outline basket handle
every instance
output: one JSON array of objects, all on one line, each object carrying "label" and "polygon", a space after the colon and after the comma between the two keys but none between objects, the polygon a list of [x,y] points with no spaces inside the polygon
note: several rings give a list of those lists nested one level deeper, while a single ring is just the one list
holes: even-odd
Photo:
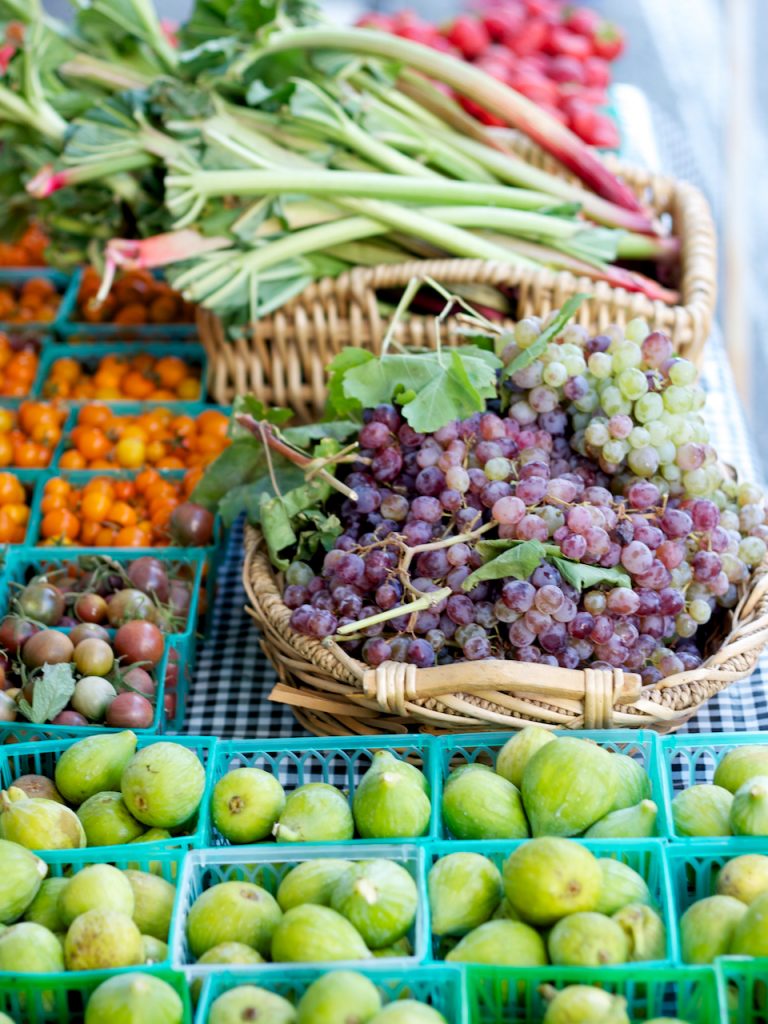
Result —
[{"label": "basket handle", "polygon": [[493,659],[473,663],[457,663],[436,667],[418,669],[413,665],[396,662],[386,662],[374,669],[367,670],[362,677],[362,697],[375,700],[384,711],[404,716],[408,714],[408,703],[452,693],[481,694],[493,702],[493,691],[512,692],[546,702],[571,701],[583,703],[585,728],[609,728],[612,724],[614,704],[632,705],[640,698],[642,682],[639,675],[618,670],[573,670],[536,664]]}]

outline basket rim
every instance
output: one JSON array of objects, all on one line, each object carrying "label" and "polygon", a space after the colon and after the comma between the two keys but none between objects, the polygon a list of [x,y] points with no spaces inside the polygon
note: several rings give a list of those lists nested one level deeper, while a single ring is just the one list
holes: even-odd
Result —
[{"label": "basket rim", "polygon": [[[601,695],[589,692],[601,683],[591,669],[552,669],[560,676],[569,676],[575,689],[583,691],[583,712],[557,724],[562,728],[613,728],[617,726],[677,728],[720,690],[748,677],[754,669],[760,653],[768,644],[768,557],[755,569],[737,607],[731,611],[730,631],[717,651],[704,660],[699,668],[674,674],[650,686],[634,686],[635,675],[615,668],[611,674],[610,689]],[[298,672],[304,668],[331,674],[341,682],[335,692],[337,702],[347,701],[353,713],[358,700],[365,696],[372,698],[383,712],[396,713],[413,725],[412,708],[426,699],[418,696],[418,677],[440,670],[417,668],[396,663],[385,663],[386,682],[391,686],[393,673],[398,690],[394,697],[375,681],[381,682],[381,666],[375,670],[344,652],[338,645],[325,643],[299,634],[289,626],[290,611],[283,602],[276,571],[269,560],[260,530],[246,523],[243,583],[250,602],[246,609],[263,633],[277,634],[293,654],[291,668]],[[493,665],[525,667],[520,674],[525,675],[534,667],[527,663],[489,659],[482,663],[489,670]],[[469,728],[498,729],[502,723],[497,717],[492,723],[477,718]],[[278,684],[270,699],[286,700],[286,688],[297,687],[290,682]],[[522,727],[530,723],[528,719],[507,713],[503,724]],[[531,703],[528,714],[537,723],[536,712],[548,698],[540,696]],[[354,703],[345,695],[344,682],[357,686]],[[467,720],[458,714],[453,732],[466,731]],[[301,688],[303,706],[312,710],[306,686]],[[270,657],[270,642],[263,639],[262,646]],[[715,688],[711,693],[703,692],[705,681]],[[525,694],[525,684],[516,683],[515,688]],[[482,683],[474,689],[488,688],[488,683]],[[616,721],[616,712],[622,712],[620,723]],[[441,704],[440,695],[432,699]],[[537,724],[552,725],[546,721]]]}]

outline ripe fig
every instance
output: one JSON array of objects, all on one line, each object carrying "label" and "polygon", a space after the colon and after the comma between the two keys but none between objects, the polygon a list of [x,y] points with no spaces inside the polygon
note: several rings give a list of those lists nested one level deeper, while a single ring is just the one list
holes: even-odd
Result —
[{"label": "ripe fig", "polygon": [[144,964],[151,964],[163,963],[168,959],[169,953],[169,948],[167,943],[153,936],[142,934],[142,940],[144,952]]},{"label": "ripe fig", "polygon": [[178,743],[168,742],[156,742],[138,751],[129,762],[122,775],[120,786],[123,798],[131,814],[139,821],[151,827],[171,829],[182,825],[197,812],[205,787],[205,770],[196,753]]},{"label": "ripe fig", "polygon": [[617,753],[611,755],[611,762],[616,781],[616,790],[613,804],[610,810],[614,811],[637,805],[642,801],[651,798],[651,786],[649,776],[640,762],[631,756]]},{"label": "ripe fig", "polygon": [[249,882],[230,881],[217,884],[204,891],[194,902],[187,916],[187,934],[192,954],[197,959],[209,949],[224,942],[237,941],[252,946],[263,955],[268,952],[273,933],[282,916],[280,908],[271,894],[261,887]]},{"label": "ripe fig", "polygon": [[214,826],[226,840],[232,843],[255,843],[267,838],[285,806],[286,798],[282,785],[272,774],[257,768],[243,767],[229,772],[218,780],[214,788],[211,807]]},{"label": "ripe fig", "polygon": [[87,839],[87,845],[91,847],[127,844],[145,833],[146,828],[133,817],[128,810],[120,792],[105,791],[93,795],[83,802],[77,811],[77,815],[83,826]]},{"label": "ripe fig", "polygon": [[176,887],[163,878],[149,872],[127,869],[122,873],[132,889],[134,901],[133,919],[142,934],[151,936],[167,942],[176,894]]},{"label": "ripe fig", "polygon": [[372,981],[357,972],[340,970],[324,974],[310,984],[297,1004],[297,1024],[348,1024],[353,1021],[357,1024],[366,1024],[381,1008],[381,998],[378,990]]},{"label": "ripe fig", "polygon": [[131,917],[134,910],[134,899],[130,884],[121,871],[109,864],[91,864],[83,868],[74,875],[60,894],[58,910],[65,927],[69,927],[76,918],[90,910],[109,910],[116,911]]},{"label": "ripe fig", "polygon": [[575,984],[566,987],[552,995],[543,1019],[543,1024],[630,1024],[630,1019],[626,1011],[626,998],[612,994],[594,986]]},{"label": "ripe fig", "polygon": [[634,806],[612,811],[589,828],[585,834],[585,838],[644,838],[656,835],[657,805],[651,800],[647,799]]},{"label": "ripe fig", "polygon": [[580,912],[566,916],[556,923],[550,932],[547,945],[551,962],[556,965],[594,967],[626,963],[629,958],[629,944],[623,929],[609,917],[595,912]]},{"label": "ripe fig", "polygon": [[85,1013],[85,1024],[182,1024],[184,1017],[183,1003],[177,992],[165,981],[155,976],[139,972],[118,975],[110,978],[100,984],[91,995]]},{"label": "ripe fig", "polygon": [[512,784],[519,790],[522,785],[522,781],[525,769],[532,756],[543,746],[553,741],[556,737],[552,732],[537,725],[531,725],[525,727],[509,739],[502,748],[498,755],[495,768],[496,772]]},{"label": "ripe fig", "polygon": [[[197,964],[217,964],[221,965],[236,964],[246,964],[255,965],[265,963],[264,958],[254,949],[240,942],[225,942],[211,948],[198,959]],[[194,1002],[198,1001],[202,984],[202,979],[198,978],[191,983],[190,989]]]},{"label": "ripe fig", "polygon": [[349,921],[331,908],[304,903],[287,911],[275,929],[272,939],[271,957],[274,962],[326,962],[338,960],[369,960],[372,955],[359,932]]},{"label": "ripe fig", "polygon": [[52,780],[42,775],[23,775],[14,780],[11,784],[12,788],[19,789],[23,791],[28,798],[42,798],[63,804],[64,802]]},{"label": "ripe fig", "polygon": [[387,958],[408,957],[413,954],[413,946],[406,935],[392,945],[371,951],[375,958]]},{"label": "ripe fig", "polygon": [[0,833],[3,838],[32,850],[78,849],[86,846],[86,836],[81,824],[74,811],[59,803],[41,798],[28,799],[22,792],[13,788],[0,794]]},{"label": "ripe fig", "polygon": [[310,783],[299,787],[288,795],[284,808],[272,831],[278,843],[335,841],[351,839],[354,834],[354,822],[347,798],[335,787],[325,783]]},{"label": "ripe fig", "polygon": [[768,776],[755,776],[745,782],[734,795],[730,813],[730,821],[731,829],[734,835],[762,836],[768,836]]},{"label": "ripe fig", "polygon": [[629,941],[629,961],[647,961],[664,959],[666,954],[666,931],[663,920],[657,912],[645,903],[632,903],[613,914],[613,919],[624,931]]},{"label": "ripe fig", "polygon": [[714,962],[715,958],[729,953],[737,927],[747,912],[746,905],[730,897],[717,895],[697,901],[687,909],[680,920],[681,952],[683,962],[693,964],[706,964]]},{"label": "ripe fig", "polygon": [[352,867],[352,861],[329,858],[323,858],[298,864],[282,879],[277,892],[277,901],[284,912],[296,906],[307,903],[330,906],[331,897],[336,884],[340,877]]},{"label": "ripe fig", "polygon": [[15,921],[29,908],[39,891],[48,871],[48,866],[44,861],[25,848],[13,842],[0,840],[0,863],[2,867],[0,874],[0,924],[9,924]]},{"label": "ripe fig", "polygon": [[70,926],[64,943],[64,955],[67,971],[109,969],[139,965],[144,961],[144,949],[141,934],[128,914],[112,910],[92,909],[76,918]]},{"label": "ripe fig", "polygon": [[59,757],[55,771],[56,787],[67,802],[78,805],[98,792],[119,790],[121,775],[136,750],[136,736],[128,730],[114,734],[101,734],[88,737],[73,744]]},{"label": "ripe fig", "polygon": [[411,999],[398,999],[388,1004],[369,1020],[368,1024],[447,1024],[444,1016],[431,1006]]},{"label": "ripe fig", "polygon": [[24,920],[39,924],[56,933],[64,931],[67,927],[59,912],[58,902],[62,892],[69,883],[70,879],[65,877],[52,877],[44,879],[35,897],[24,912]]},{"label": "ripe fig", "polygon": [[535,839],[522,844],[512,853],[503,866],[503,877],[505,893],[512,906],[524,920],[537,925],[550,925],[569,913],[594,910],[600,897],[602,873],[598,859],[588,850],[574,841],[552,837]]},{"label": "ripe fig", "polygon": [[673,820],[676,833],[680,836],[693,837],[726,836],[731,834],[729,817],[733,796],[729,791],[716,785],[701,784],[695,785],[676,794],[672,802]]},{"label": "ripe fig", "polygon": [[431,803],[422,786],[410,776],[399,771],[370,770],[362,779],[355,792],[353,800],[353,814],[358,833],[363,838],[406,838],[423,836],[430,826]]},{"label": "ripe fig", "polygon": [[612,857],[599,858],[599,863],[602,874],[602,881],[598,903],[595,908],[597,912],[611,916],[629,904],[636,903],[651,904],[651,895],[647,884],[640,874],[622,862]]},{"label": "ripe fig", "polygon": [[735,794],[748,780],[759,775],[768,775],[768,745],[744,745],[736,747],[725,754],[717,766],[713,780],[714,784],[724,788]]},{"label": "ripe fig", "polygon": [[212,1002],[208,1015],[207,1024],[239,1024],[246,1021],[257,1021],[261,1024],[296,1024],[296,1011],[289,1001],[277,994],[253,985],[240,985],[225,992]]},{"label": "ripe fig", "polygon": [[761,854],[746,854],[729,860],[720,870],[716,879],[716,890],[718,894],[733,897],[748,905],[752,903],[757,897],[768,891],[768,856]]},{"label": "ripe fig", "polygon": [[548,962],[544,941],[533,928],[522,922],[506,920],[492,920],[481,925],[468,933],[459,942],[446,956],[446,961],[460,963],[477,963],[504,966],[543,966]]},{"label": "ripe fig", "polygon": [[331,907],[346,918],[357,930],[370,950],[390,945],[406,934],[415,919],[418,903],[418,893],[415,881],[404,867],[392,861],[383,859],[372,859],[355,863],[338,878],[331,897]]},{"label": "ripe fig", "polygon": [[748,908],[746,913],[737,923],[729,951],[732,955],[764,958],[768,956],[768,893],[764,893],[752,902]]},{"label": "ripe fig", "polygon": [[403,759],[399,758],[387,750],[379,750],[374,753],[371,766],[365,774],[362,779],[378,772],[395,772],[415,783],[422,789],[426,796],[430,797],[430,785],[425,775],[418,767]]},{"label": "ripe fig", "polygon": [[523,802],[533,836],[572,836],[582,832],[608,813],[614,802],[616,791],[616,777],[612,769],[612,755],[595,744],[568,737],[556,739],[540,748],[529,761],[523,777],[522,790]]},{"label": "ripe fig", "polygon": [[497,867],[487,858],[479,854],[470,852],[459,852],[442,857],[433,864],[428,875],[428,891],[433,935],[462,935],[490,919],[502,899],[503,891],[501,875]]},{"label": "ripe fig", "polygon": [[456,838],[468,840],[501,838],[508,839],[528,838],[529,833],[528,826],[519,793],[515,786],[499,775],[472,767],[451,776],[446,780],[442,800],[442,812],[445,825]]},{"label": "ripe fig", "polygon": [[53,933],[43,926],[30,922],[21,922],[7,928],[0,935],[0,972],[23,973],[58,973],[64,971],[64,962],[60,942]]}]

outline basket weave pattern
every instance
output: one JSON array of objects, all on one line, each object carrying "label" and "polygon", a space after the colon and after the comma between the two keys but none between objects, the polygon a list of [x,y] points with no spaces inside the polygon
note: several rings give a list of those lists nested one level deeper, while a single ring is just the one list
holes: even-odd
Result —
[{"label": "basket weave pattern", "polygon": [[[609,160],[610,164],[659,217],[670,217],[681,240],[679,292],[681,305],[673,306],[568,272],[515,267],[506,263],[464,259],[416,260],[406,263],[354,269],[339,276],[314,283],[272,315],[261,319],[239,340],[230,340],[217,316],[202,308],[198,310],[198,328],[209,359],[209,390],[218,402],[229,405],[237,394],[252,393],[266,404],[291,407],[303,423],[318,418],[325,401],[325,367],[343,347],[352,345],[378,352],[391,320],[379,305],[379,292],[398,293],[414,278],[430,277],[448,287],[466,284],[481,284],[502,289],[513,296],[514,320],[533,314],[544,316],[580,291],[592,296],[579,309],[575,320],[598,332],[611,323],[623,325],[635,316],[643,316],[653,328],[667,332],[680,354],[698,363],[710,328],[716,296],[716,241],[710,212],[703,194],[688,184]],[[434,317],[414,315],[400,320],[395,336],[402,345],[434,346]],[[517,141],[514,147],[532,162],[566,176],[560,167],[534,146]],[[459,341],[458,320],[447,318],[441,339],[449,344]]]},{"label": "basket weave pattern", "polygon": [[282,601],[280,581],[269,560],[259,531],[247,527],[243,580],[251,605],[248,609],[262,633],[262,646],[280,678],[270,699],[289,704],[304,727],[319,735],[395,733],[415,728],[435,734],[520,728],[531,721],[549,728],[596,729],[624,727],[670,731],[682,725],[703,703],[728,686],[749,676],[768,641],[768,559],[755,571],[737,607],[731,612],[728,631],[719,647],[698,668],[671,676],[652,687],[642,687],[639,675],[620,670],[565,669],[520,662],[492,660],[422,669],[392,661],[374,669],[351,657],[334,643],[317,641],[295,632],[290,625],[291,612]]}]

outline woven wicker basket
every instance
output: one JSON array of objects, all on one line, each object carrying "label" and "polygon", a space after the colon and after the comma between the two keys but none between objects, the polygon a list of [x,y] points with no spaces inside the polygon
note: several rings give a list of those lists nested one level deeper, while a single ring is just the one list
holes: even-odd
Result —
[{"label": "woven wicker basket", "polygon": [[373,669],[346,654],[337,644],[313,640],[294,631],[290,625],[291,612],[282,601],[280,584],[257,529],[247,527],[243,581],[252,606],[247,609],[262,632],[262,647],[280,677],[269,699],[292,706],[296,716],[307,729],[319,735],[394,733],[415,729],[433,733],[480,731],[520,728],[531,722],[550,728],[601,729],[621,727],[652,728],[666,732],[678,728],[710,698],[733,683],[749,676],[768,641],[768,559],[755,571],[715,651],[697,669],[670,676],[654,686],[642,687],[639,675],[620,670],[572,670],[512,661],[492,660],[421,669],[393,661]]},{"label": "woven wicker basket", "polygon": [[[515,297],[514,320],[532,314],[545,315],[576,293],[585,292],[593,297],[583,303],[575,319],[597,331],[614,322],[622,325],[635,316],[644,316],[652,327],[668,333],[680,354],[698,363],[710,328],[716,296],[716,241],[710,210],[701,192],[689,184],[609,160],[612,169],[621,175],[657,215],[670,218],[681,241],[679,277],[680,305],[672,306],[567,272],[523,269],[505,263],[457,259],[418,261],[353,270],[315,283],[271,316],[261,319],[241,340],[230,340],[216,316],[202,308],[198,312],[198,326],[209,362],[209,391],[218,403],[229,404],[237,394],[253,393],[266,404],[291,407],[303,423],[319,418],[325,399],[325,368],[342,347],[351,345],[378,351],[390,321],[379,305],[380,293],[387,292],[389,301],[415,277],[429,276],[448,287],[470,283],[502,288]],[[414,315],[399,323],[397,338],[404,345],[434,345],[434,318]],[[563,175],[562,168],[531,144],[518,140],[514,147],[531,161]],[[449,344],[459,340],[458,321],[447,319],[442,337]]]}]

